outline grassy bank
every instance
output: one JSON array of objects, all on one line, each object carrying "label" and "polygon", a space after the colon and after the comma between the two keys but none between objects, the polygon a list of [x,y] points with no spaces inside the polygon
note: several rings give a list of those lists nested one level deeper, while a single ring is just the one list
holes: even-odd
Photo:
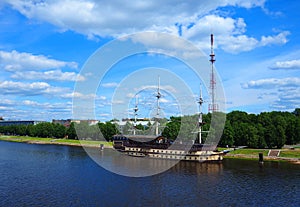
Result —
[{"label": "grassy bank", "polygon": [[112,143],[110,142],[99,141],[81,140],[62,139],[44,138],[35,137],[21,136],[0,136],[0,140],[7,141],[15,142],[19,142],[35,144],[52,144],[63,145],[76,146],[95,147],[99,147],[101,143],[102,144],[107,148],[111,148],[112,147]]},{"label": "grassy bank", "polygon": [[[266,160],[284,160],[298,162],[300,163],[300,148],[288,149],[280,149],[280,153],[278,157],[274,156],[268,156],[269,149],[251,149],[245,148],[243,149],[238,149],[230,151],[228,154],[226,154],[225,158],[235,158],[254,159],[258,159],[259,153],[263,153],[265,161]],[[224,148],[218,148],[219,151],[226,149]],[[276,150],[278,149],[274,149],[272,150]]]},{"label": "grassy bank", "polygon": [[[0,136],[0,140],[7,141],[15,142],[19,142],[35,144],[52,144],[63,145],[74,146],[95,147],[99,147],[102,143],[105,148],[112,148],[112,142],[95,141],[85,140],[58,139],[48,138],[43,138],[23,136]],[[246,148],[242,149],[235,149],[237,150],[228,149],[232,151],[226,154],[225,158],[229,158],[258,159],[259,153],[263,153],[265,160],[280,160],[295,161],[300,163],[300,147],[296,147],[293,149],[280,149],[280,155],[277,157],[269,157],[268,155],[269,149],[250,149]],[[226,150],[228,148],[218,148],[219,151]]]}]

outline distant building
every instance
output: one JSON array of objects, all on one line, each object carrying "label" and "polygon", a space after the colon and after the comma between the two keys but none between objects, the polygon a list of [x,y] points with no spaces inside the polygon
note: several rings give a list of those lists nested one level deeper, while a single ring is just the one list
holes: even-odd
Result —
[{"label": "distant building", "polygon": [[63,120],[65,119],[57,120],[53,119],[52,122],[53,123],[58,123],[67,127],[69,127],[72,122],[79,124],[82,123],[88,123],[88,125],[95,125],[99,123],[99,121],[97,120],[79,120],[71,119],[67,119]]},{"label": "distant building", "polygon": [[[117,125],[119,130],[122,132],[123,132],[125,127],[127,123],[130,123],[132,126],[134,123],[134,119],[127,119],[123,118],[125,119],[120,120],[122,121],[116,120],[110,122]],[[137,125],[141,125],[145,127],[149,127],[149,123],[151,125],[155,124],[155,121],[148,119],[144,118],[144,120],[142,117],[141,119],[137,119],[136,124]]]},{"label": "distant building", "polygon": [[19,125],[36,125],[36,124],[44,122],[45,121],[33,121],[35,120],[26,121],[22,120],[24,121],[8,121],[0,120],[0,126],[4,126]]},{"label": "distant building", "polygon": [[70,119],[63,119],[57,120],[53,119],[52,122],[53,123],[55,124],[56,123],[63,125],[66,127],[69,127],[71,123],[72,120]]},{"label": "distant building", "polygon": [[99,120],[93,120],[87,119],[89,120],[73,120],[71,121],[79,124],[80,123],[88,123],[88,125],[95,125],[99,123]]}]

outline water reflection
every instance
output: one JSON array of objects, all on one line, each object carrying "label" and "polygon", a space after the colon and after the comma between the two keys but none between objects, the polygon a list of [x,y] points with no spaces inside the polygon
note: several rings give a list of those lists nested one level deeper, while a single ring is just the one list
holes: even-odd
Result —
[{"label": "water reflection", "polygon": [[219,175],[222,174],[223,167],[223,163],[221,162],[212,163],[194,162],[180,161],[182,162],[180,162],[172,168],[171,169],[172,171],[177,172],[182,172],[182,169],[185,169],[185,173],[196,174],[196,175],[217,174]]},{"label": "water reflection", "polygon": [[184,173],[189,173],[198,175],[211,174],[221,174],[223,167],[222,162],[217,163],[213,163],[191,162],[174,160],[160,159],[156,159],[144,157],[134,157],[122,154],[116,151],[108,149],[101,151],[95,149],[89,148],[91,149],[86,149],[89,155],[101,166],[108,170],[117,174],[128,176],[137,177],[149,176],[161,173],[170,170],[174,172],[178,172],[185,168],[186,172]]},{"label": "water reflection", "polygon": [[[257,160],[253,161],[246,160],[226,159],[221,163],[180,162],[165,172],[152,176],[136,178],[117,175],[98,166],[86,153],[82,148],[78,147],[55,146],[0,142],[0,206],[272,206],[299,206],[300,200],[300,166],[284,162],[265,162],[261,169]],[[144,170],[139,168],[144,158],[126,160],[119,154],[113,154],[108,149],[102,152],[93,148],[90,152],[102,163],[111,168],[119,169],[129,173],[137,173],[138,169],[144,172],[151,166],[155,168],[170,164],[169,160],[151,160]]]},{"label": "water reflection", "polygon": [[161,173],[168,170],[180,161],[175,160],[159,159],[153,159],[146,157],[135,157],[126,155],[119,152],[115,150],[110,149],[106,149],[102,151],[96,149],[88,148],[84,148],[87,152],[95,162],[96,162],[102,167],[114,173],[121,175],[132,177],[140,177],[149,176]]}]

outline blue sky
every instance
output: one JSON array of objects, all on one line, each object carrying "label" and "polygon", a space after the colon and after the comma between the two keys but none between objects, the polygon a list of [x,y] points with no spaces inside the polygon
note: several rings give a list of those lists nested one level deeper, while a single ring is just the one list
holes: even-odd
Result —
[{"label": "blue sky", "polygon": [[[87,73],[82,75],[81,71],[89,57],[100,48],[114,39],[139,32],[161,32],[179,37],[189,41],[203,52],[209,61],[210,45],[210,33],[214,33],[215,39],[216,69],[222,81],[226,99],[226,111],[241,110],[251,113],[276,110],[291,111],[300,106],[300,51],[299,12],[300,2],[290,0],[286,1],[280,0],[231,0],[223,1],[219,0],[187,1],[172,0],[158,1],[134,1],[126,2],[118,0],[113,1],[79,0],[50,0],[41,1],[5,0],[0,2],[0,115],[7,119],[15,119],[20,120],[29,119],[44,120],[72,118],[73,97],[95,100],[95,119],[106,120],[113,118],[112,111],[115,105],[124,105],[127,110],[121,116],[131,116],[130,111],[134,104],[134,95],[139,93],[141,99],[139,103],[144,112],[140,112],[141,117],[152,116],[151,103],[157,82],[154,77],[152,82],[141,86],[142,90],[137,88],[130,90],[120,87],[120,83],[132,74],[142,68],[173,68],[173,72],[185,81],[193,93],[195,105],[196,98],[199,93],[199,81],[176,60],[158,55],[141,55],[125,58],[109,71],[99,84],[96,94],[80,94],[74,92],[74,86],[90,79]],[[164,115],[179,114],[177,110],[167,110],[174,105],[173,88],[169,87],[168,92],[167,78],[161,77],[161,83],[163,91],[162,108]],[[114,95],[121,91],[130,98],[127,104],[114,99]],[[204,98],[209,100],[208,89],[204,87]],[[163,48],[171,42],[166,41],[159,44]]]}]

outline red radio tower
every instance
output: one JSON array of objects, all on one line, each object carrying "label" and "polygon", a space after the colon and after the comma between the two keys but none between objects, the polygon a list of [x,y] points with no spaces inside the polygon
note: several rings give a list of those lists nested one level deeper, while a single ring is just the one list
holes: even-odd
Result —
[{"label": "red radio tower", "polygon": [[211,66],[211,74],[210,81],[211,97],[211,103],[209,105],[209,111],[213,113],[214,112],[218,111],[219,107],[218,108],[218,104],[215,103],[215,97],[216,81],[214,72],[214,68],[215,56],[213,48],[213,34],[211,34],[211,55],[210,53],[211,60],[210,58]]}]

